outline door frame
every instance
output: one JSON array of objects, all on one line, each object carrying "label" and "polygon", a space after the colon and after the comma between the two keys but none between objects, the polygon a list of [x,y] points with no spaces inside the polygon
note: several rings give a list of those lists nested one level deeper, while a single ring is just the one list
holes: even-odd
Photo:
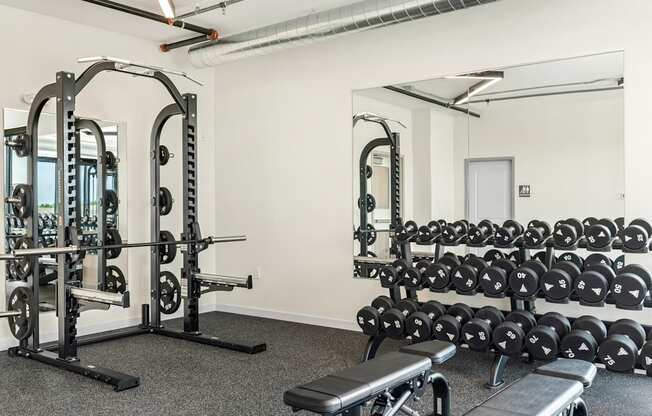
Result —
[{"label": "door frame", "polygon": [[470,219],[469,212],[469,201],[468,197],[469,187],[469,167],[472,162],[492,162],[505,161],[510,162],[511,168],[511,198],[510,198],[512,205],[512,218],[516,218],[515,182],[515,157],[511,156],[506,156],[502,157],[491,157],[469,158],[464,158],[464,195],[465,217],[466,219]]}]

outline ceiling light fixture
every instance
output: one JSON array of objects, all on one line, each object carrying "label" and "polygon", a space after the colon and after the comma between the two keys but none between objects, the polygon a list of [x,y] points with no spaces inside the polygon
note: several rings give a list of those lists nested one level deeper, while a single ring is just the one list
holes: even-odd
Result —
[{"label": "ceiling light fixture", "polygon": [[159,0],[159,4],[164,16],[169,19],[174,19],[175,17],[175,8],[172,0]]},{"label": "ceiling light fixture", "polygon": [[478,79],[481,81],[471,86],[465,93],[464,93],[454,99],[453,104],[456,105],[460,105],[465,103],[473,96],[488,88],[492,85],[500,81],[504,78],[504,73],[501,71],[486,71],[484,72],[458,75],[454,76],[446,77],[448,79]]}]

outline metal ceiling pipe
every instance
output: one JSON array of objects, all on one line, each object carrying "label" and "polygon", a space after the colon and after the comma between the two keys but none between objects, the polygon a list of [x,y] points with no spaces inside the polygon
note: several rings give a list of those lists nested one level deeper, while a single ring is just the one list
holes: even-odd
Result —
[{"label": "metal ceiling pipe", "polygon": [[500,0],[363,0],[353,4],[316,13],[261,28],[223,37],[218,40],[203,43],[190,48],[189,55],[191,62],[198,67],[214,66],[222,63],[256,55],[268,54],[277,50],[290,48],[313,43],[343,35],[411,21],[497,1]]}]

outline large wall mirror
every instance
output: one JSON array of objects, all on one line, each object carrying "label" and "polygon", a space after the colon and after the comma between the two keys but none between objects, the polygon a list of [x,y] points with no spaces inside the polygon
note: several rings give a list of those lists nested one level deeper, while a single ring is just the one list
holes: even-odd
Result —
[{"label": "large wall mirror", "polygon": [[[414,81],[353,92],[353,114],[370,113],[385,120],[393,132],[400,136],[400,216],[403,222],[411,219],[419,226],[428,225],[431,221],[444,220],[449,226],[461,220],[477,225],[486,219],[500,228],[509,220],[514,220],[526,227],[533,220],[546,222],[554,230],[555,224],[575,218],[590,225],[599,222],[604,228],[597,227],[595,238],[600,239],[600,229],[616,234],[622,225],[625,211],[624,142],[624,90],[623,53],[616,52],[503,68],[490,68],[428,80]],[[375,139],[385,135],[379,123],[358,123],[353,130],[354,230],[358,230],[362,219],[361,206],[366,209],[366,223],[376,228],[375,239],[365,241],[368,252],[362,253],[360,237],[369,233],[354,233],[353,255],[390,257],[392,246],[391,227],[388,213],[388,183],[393,173],[387,169],[389,152],[383,145],[373,149],[365,161],[359,160],[362,149]],[[372,171],[367,179],[368,205],[362,204],[359,192],[361,163],[369,165]],[[495,247],[476,248],[463,244],[442,249],[461,256],[471,253],[481,256]],[[433,245],[412,243],[412,253],[432,253]],[[580,249],[576,251],[582,258],[594,253]],[[605,255],[613,259],[623,252],[614,251]],[[514,248],[501,250],[509,256]],[[574,224],[562,228],[565,234]],[[358,267],[353,275],[361,275]]]},{"label": "large wall mirror", "polygon": [[[38,213],[32,217],[38,222],[39,236],[39,247],[55,247],[57,243],[57,218],[59,202],[56,196],[57,157],[56,138],[56,115],[51,113],[42,113],[38,127]],[[98,139],[85,127],[79,130],[80,150],[79,178],[80,182],[79,195],[81,219],[81,245],[95,245],[98,241],[98,228],[102,226],[99,216],[99,188],[102,184],[98,176]],[[105,228],[119,230],[122,240],[126,239],[125,207],[120,198],[124,191],[121,187],[119,157],[121,152],[119,123],[101,120],[93,120],[102,131],[105,150],[115,156],[116,164],[104,163],[105,176],[104,186],[106,190],[105,213]],[[43,256],[38,259],[40,264],[39,291],[40,307],[42,311],[55,311],[57,269],[56,256]],[[17,187],[28,181],[28,159],[20,156],[4,145],[4,193],[10,196]],[[27,233],[27,220],[15,214],[9,205],[5,204],[4,218],[5,246],[7,250],[14,248]],[[79,270],[84,287],[98,289],[101,257],[94,251],[89,251],[83,260],[83,267]],[[28,111],[5,108],[3,113],[5,137],[13,131],[18,131],[26,126]],[[124,281],[119,276],[111,281],[119,286],[116,290],[125,291],[126,285],[126,255],[114,260],[107,260],[108,266],[118,266],[106,268],[106,273],[120,274]],[[6,269],[6,294],[11,293],[14,288],[24,284],[25,278],[17,262],[8,262]]]}]

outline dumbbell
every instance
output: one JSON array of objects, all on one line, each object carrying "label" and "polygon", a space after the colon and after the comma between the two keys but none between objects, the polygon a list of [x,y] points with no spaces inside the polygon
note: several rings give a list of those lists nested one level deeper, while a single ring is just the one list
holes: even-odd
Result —
[{"label": "dumbbell", "polygon": [[520,250],[515,250],[506,255],[506,259],[512,262],[517,265],[521,264],[523,260],[521,255]]},{"label": "dumbbell", "polygon": [[432,300],[423,304],[418,311],[413,313],[407,317],[405,324],[406,334],[411,337],[413,342],[419,342],[426,341],[432,338],[433,332],[433,323],[446,313],[446,307],[439,302]]},{"label": "dumbbell", "polygon": [[401,259],[394,261],[391,265],[383,266],[378,273],[382,288],[392,288],[397,286],[402,283],[403,272],[409,267],[405,261]]},{"label": "dumbbell", "polygon": [[423,243],[430,243],[434,239],[440,235],[442,230],[440,224],[436,221],[430,221],[427,225],[419,227],[417,233],[417,241]]},{"label": "dumbbell", "polygon": [[395,229],[395,236],[397,240],[403,242],[408,241],[417,235],[418,229],[419,228],[415,221],[407,221],[402,225],[398,225]]},{"label": "dumbbell", "polygon": [[493,332],[493,343],[497,350],[503,355],[512,357],[520,355],[523,350],[526,335],[536,324],[536,320],[534,316],[531,312],[523,310],[516,310],[511,312],[501,324],[497,326]]},{"label": "dumbbell", "polygon": [[448,225],[443,229],[441,234],[443,239],[445,243],[454,243],[467,234],[469,229],[469,225],[468,221],[464,220],[460,220]]},{"label": "dumbbell", "polygon": [[648,376],[652,376],[652,329],[648,334],[648,340],[643,346],[639,355],[641,365],[646,372]]},{"label": "dumbbell", "polygon": [[486,219],[481,221],[476,225],[469,228],[468,234],[469,242],[473,244],[482,244],[489,238],[493,235],[496,230],[496,225],[491,221]]},{"label": "dumbbell", "polygon": [[647,252],[652,236],[652,226],[646,219],[638,218],[631,221],[629,225],[623,230],[623,245],[627,250],[635,252]]},{"label": "dumbbell", "polygon": [[382,330],[391,338],[398,339],[402,338],[405,332],[405,321],[407,317],[419,309],[418,303],[412,299],[404,299],[399,302],[393,307],[381,314],[380,318]]},{"label": "dumbbell", "polygon": [[452,253],[447,253],[439,258],[437,262],[430,265],[422,274],[422,279],[424,283],[428,283],[430,291],[435,292],[447,292],[451,284],[450,274],[453,269],[458,267],[461,263],[458,257]]},{"label": "dumbbell", "polygon": [[597,264],[601,264],[606,265],[610,267],[613,267],[613,261],[608,257],[603,254],[599,253],[593,253],[585,258],[584,261],[584,267],[588,267],[590,265]]},{"label": "dumbbell", "polygon": [[571,325],[568,318],[557,312],[548,312],[539,318],[536,327],[529,332],[526,338],[526,347],[531,356],[536,360],[549,361],[557,358],[559,353],[560,341],[571,331]]},{"label": "dumbbell", "polygon": [[490,263],[495,260],[499,259],[503,259],[507,256],[501,251],[494,249],[489,249],[483,256],[484,260]]},{"label": "dumbbell", "polygon": [[449,307],[445,315],[436,320],[433,328],[434,336],[437,340],[448,342],[455,344],[459,341],[462,326],[473,318],[474,316],[473,310],[467,305],[461,303],[457,303]]},{"label": "dumbbell", "polygon": [[479,275],[490,265],[482,258],[473,256],[466,259],[464,263],[452,270],[451,275],[451,281],[457,292],[463,294],[474,294],[478,285]]},{"label": "dumbbell", "polygon": [[[584,259],[578,255],[572,252],[567,252],[559,255],[558,260],[561,261],[565,261],[570,262],[574,264],[581,270],[584,268]],[[591,259],[589,262],[591,263]]]},{"label": "dumbbell", "polygon": [[575,281],[582,271],[577,264],[571,261],[560,261],[552,265],[552,266],[541,278],[540,283],[540,287],[544,295],[547,302],[556,303],[568,303],[569,299],[574,288]]},{"label": "dumbbell", "polygon": [[424,282],[423,278],[423,274],[432,263],[426,260],[421,260],[413,267],[409,267],[403,271],[401,279],[405,287],[413,289],[421,289],[425,283],[427,286],[429,282]]},{"label": "dumbbell", "polygon": [[598,352],[598,357],[608,370],[620,372],[628,372],[633,370],[637,363],[639,351],[642,347],[646,340],[646,333],[642,326],[637,322],[630,319],[620,319],[612,324],[609,328],[607,338],[599,345]]},{"label": "dumbbell", "polygon": [[551,233],[551,226],[547,222],[543,221],[536,220],[532,220],[528,225],[527,229],[524,234],[524,242],[525,246],[530,247],[539,247],[543,244],[546,239],[550,237]]},{"label": "dumbbell", "polygon": [[585,230],[589,228],[591,226],[598,222],[598,219],[595,217],[586,217],[582,222],[582,224]]},{"label": "dumbbell", "polygon": [[493,330],[504,321],[504,316],[502,312],[493,306],[485,306],[477,311],[474,318],[462,326],[463,341],[468,345],[471,350],[478,351],[485,351],[491,346]]},{"label": "dumbbell", "polygon": [[620,255],[615,259],[613,260],[612,265],[613,268],[616,273],[618,273],[624,268],[626,264],[625,259],[625,255]]},{"label": "dumbbell", "polygon": [[606,218],[602,218],[584,230],[588,248],[595,249],[605,249],[609,247],[613,241],[618,235],[618,225],[612,220]]},{"label": "dumbbell", "polygon": [[514,220],[508,220],[503,223],[502,227],[500,227],[495,231],[494,238],[494,245],[502,247],[506,247],[512,244],[519,236],[523,234],[524,230],[521,224]]},{"label": "dumbbell", "polygon": [[358,323],[364,334],[372,336],[380,334],[381,324],[380,318],[383,313],[394,307],[394,303],[388,296],[379,296],[371,302],[371,306],[365,306],[358,311],[356,317]]},{"label": "dumbbell", "polygon": [[540,288],[540,279],[548,270],[546,266],[541,262],[536,260],[528,260],[515,269],[509,276],[508,284],[515,297],[520,299],[527,300],[531,299],[537,296]]},{"label": "dumbbell", "polygon": [[504,297],[508,284],[508,279],[512,272],[516,269],[516,265],[512,262],[504,258],[500,258],[492,261],[490,266],[484,269],[480,274],[479,281],[479,285],[486,297],[492,297],[499,298]]},{"label": "dumbbell", "polygon": [[594,362],[598,350],[598,346],[603,342],[607,335],[607,329],[603,322],[597,318],[589,315],[585,315],[578,318],[573,322],[571,332],[562,339],[560,347],[560,351],[563,357],[570,359],[577,359],[590,362]]},{"label": "dumbbell", "polygon": [[608,294],[611,284],[615,277],[615,273],[610,265],[601,263],[585,264],[585,270],[575,279],[574,286],[574,290],[580,300],[580,304],[590,306],[603,306]]},{"label": "dumbbell", "polygon": [[553,240],[556,247],[562,249],[574,247],[578,242],[580,238],[584,235],[584,228],[581,222],[575,218],[570,218],[558,221],[555,225],[553,233]]},{"label": "dumbbell", "polygon": [[632,310],[641,310],[649,290],[652,286],[652,279],[649,273],[643,266],[635,264],[630,264],[623,267],[611,282],[610,291],[617,308]]},{"label": "dumbbell", "polygon": [[[535,260],[539,261],[544,264],[546,264],[547,256],[547,255],[546,251],[539,251],[532,256],[532,259]],[[558,259],[558,258],[553,255],[551,261],[552,264],[556,263]]]}]

